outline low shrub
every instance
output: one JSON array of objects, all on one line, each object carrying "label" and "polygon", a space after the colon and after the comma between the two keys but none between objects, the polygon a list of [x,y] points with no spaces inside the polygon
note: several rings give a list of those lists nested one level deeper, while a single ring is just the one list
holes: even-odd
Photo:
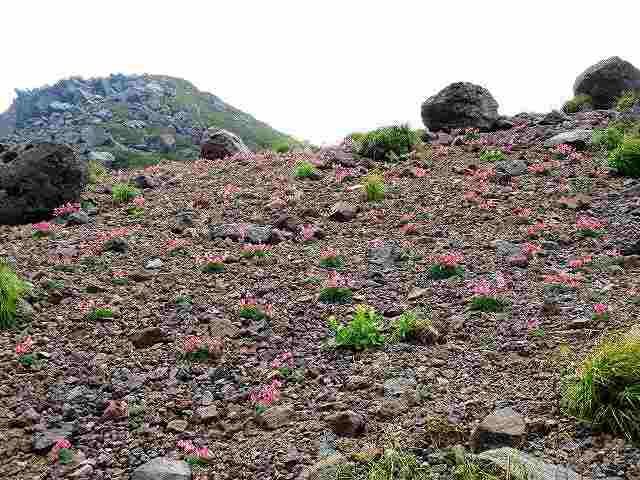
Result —
[{"label": "low shrub", "polygon": [[285,141],[280,141],[278,142],[274,142],[271,149],[277,153],[283,154],[289,152],[289,151],[291,147],[289,143]]},{"label": "low shrub", "polygon": [[393,342],[404,341],[414,339],[424,341],[437,339],[438,333],[429,319],[424,318],[415,311],[409,311],[404,313],[392,324],[392,332],[389,339]]},{"label": "low shrub", "polygon": [[622,434],[630,440],[640,440],[640,330],[636,327],[630,332],[609,337],[593,350],[571,376],[566,377],[563,387],[562,405],[568,413],[581,419],[592,422],[593,426],[604,431]]},{"label": "low shrub", "polygon": [[310,163],[306,161],[300,161],[296,167],[295,174],[296,178],[312,178],[316,176],[317,172],[314,166]]},{"label": "low shrub", "polygon": [[384,338],[380,330],[379,323],[381,319],[380,315],[376,314],[375,309],[363,304],[357,305],[355,314],[350,322],[346,325],[340,325],[334,315],[328,318],[329,327],[335,334],[335,342],[337,347],[351,347],[357,350],[380,345],[384,343]]},{"label": "low shrub", "polygon": [[385,189],[383,176],[376,172],[373,172],[365,177],[364,185],[367,201],[378,201],[384,199]]},{"label": "low shrub", "polygon": [[624,135],[623,131],[613,126],[609,126],[604,129],[594,129],[592,136],[592,144],[595,146],[600,146],[604,147],[609,151],[616,149],[622,142]]},{"label": "low shrub", "polygon": [[614,168],[622,175],[636,178],[640,176],[640,138],[636,138],[629,136],[625,136],[623,139],[621,144],[614,150],[609,153],[608,162],[609,166]]},{"label": "low shrub", "polygon": [[500,150],[484,150],[480,156],[480,160],[492,162],[506,160],[506,155]]},{"label": "low shrub", "polygon": [[575,113],[581,110],[583,106],[591,107],[592,100],[591,96],[583,94],[576,96],[568,101],[564,104],[563,109],[565,113]]},{"label": "low shrub", "polygon": [[616,105],[616,109],[619,111],[626,111],[632,108],[640,99],[640,91],[629,90],[624,92],[618,99]]},{"label": "low shrub", "polygon": [[419,140],[418,134],[406,124],[380,128],[366,133],[362,137],[357,143],[359,143],[359,154],[375,160],[384,160],[392,153],[398,156],[407,155]]}]

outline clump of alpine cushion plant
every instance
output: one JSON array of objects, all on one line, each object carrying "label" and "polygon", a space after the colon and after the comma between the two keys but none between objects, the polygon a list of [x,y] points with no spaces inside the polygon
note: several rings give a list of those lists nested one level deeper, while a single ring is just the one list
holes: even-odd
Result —
[{"label": "clump of alpine cushion plant", "polygon": [[608,153],[608,163],[610,167],[614,168],[622,175],[636,178],[640,177],[640,138],[625,135],[620,145],[614,150]]},{"label": "clump of alpine cushion plant", "polygon": [[564,379],[562,404],[568,413],[580,419],[590,421],[596,429],[617,434],[622,434],[630,440],[635,441],[640,440],[640,329],[636,327],[627,333],[614,335],[604,340],[591,352],[573,374]]},{"label": "clump of alpine cushion plant", "polygon": [[340,270],[344,265],[344,260],[342,256],[340,256],[339,251],[333,248],[329,247],[324,250],[320,253],[320,266],[324,268]]},{"label": "clump of alpine cushion plant", "polygon": [[376,313],[374,308],[364,304],[356,305],[355,313],[351,321],[346,325],[341,325],[333,315],[329,317],[328,322],[329,328],[335,335],[335,343],[336,347],[344,347],[353,348],[357,350],[382,345],[384,341],[380,326],[381,316]]},{"label": "clump of alpine cushion plant", "polygon": [[20,364],[24,367],[30,367],[34,364],[35,360],[35,354],[31,352],[32,347],[34,342],[31,336],[27,336],[24,340],[17,344],[15,348],[15,351],[18,356],[18,360]]},{"label": "clump of alpine cushion plant", "polygon": [[332,270],[329,275],[324,288],[321,291],[319,297],[319,301],[326,303],[343,304],[350,303],[353,295],[351,289],[345,286],[345,283],[341,276],[334,270]]},{"label": "clump of alpine cushion plant", "polygon": [[21,297],[28,289],[27,284],[19,278],[17,274],[13,271],[9,265],[0,259],[0,328],[5,329],[9,329],[15,327],[18,302]]},{"label": "clump of alpine cushion plant", "polygon": [[61,464],[65,465],[71,463],[73,459],[73,455],[71,451],[71,445],[69,441],[65,439],[59,439],[55,444],[51,450],[51,454],[53,458],[57,460]]},{"label": "clump of alpine cushion plant", "polygon": [[113,184],[112,189],[112,198],[115,203],[126,203],[135,197],[141,194],[140,190],[139,190],[132,185],[128,183],[120,183]]},{"label": "clump of alpine cushion plant", "polygon": [[262,244],[248,244],[244,245],[241,253],[242,257],[247,258],[251,258],[255,257],[262,258],[266,256],[270,253],[271,247],[270,245]]},{"label": "clump of alpine cushion plant", "polygon": [[281,381],[277,379],[273,379],[271,383],[265,386],[260,390],[254,391],[250,394],[250,400],[254,403],[256,414],[260,415],[275,403],[274,402],[280,398],[280,393],[279,389],[282,385]]},{"label": "clump of alpine cushion plant", "polygon": [[608,320],[609,316],[609,308],[607,304],[601,303],[597,303],[593,305],[594,314],[592,318],[594,321],[604,321]]},{"label": "clump of alpine cushion plant", "polygon": [[451,252],[443,255],[439,255],[435,256],[433,265],[430,267],[429,271],[431,278],[438,280],[448,278],[454,276],[464,276],[464,269],[460,264],[464,259],[463,255],[455,252]]},{"label": "clump of alpine cushion plant", "polygon": [[112,283],[116,285],[126,285],[128,282],[128,276],[127,272],[123,271],[113,271],[112,274]]},{"label": "clump of alpine cushion plant", "polygon": [[143,207],[145,203],[144,196],[138,195],[132,200],[133,205],[127,207],[126,211],[128,215],[135,216],[140,216],[145,212]]},{"label": "clump of alpine cushion plant", "polygon": [[259,305],[256,300],[252,297],[248,297],[240,301],[239,306],[239,314],[240,318],[248,319],[258,321],[270,317],[272,313],[272,309],[270,305]]},{"label": "clump of alpine cushion plant", "polygon": [[358,140],[359,146],[358,154],[375,160],[396,159],[399,157],[408,155],[415,145],[419,140],[418,134],[406,124],[380,128],[366,133]]},{"label": "clump of alpine cushion plant", "polygon": [[222,345],[220,341],[209,337],[203,337],[192,335],[186,337],[184,345],[184,356],[185,360],[198,362],[205,361],[211,357],[219,355],[222,349]]},{"label": "clump of alpine cushion plant", "polygon": [[603,231],[604,223],[594,218],[589,217],[585,216],[582,216],[577,219],[576,224],[577,232],[579,236],[586,237],[590,237],[597,238],[604,234],[604,229]]},{"label": "clump of alpine cushion plant", "polygon": [[480,156],[480,160],[485,161],[493,162],[497,161],[501,161],[505,159],[506,157],[504,153],[500,150],[486,150],[482,152]]},{"label": "clump of alpine cushion plant", "polygon": [[194,445],[192,441],[188,440],[177,440],[177,447],[183,451],[185,455],[185,462],[193,466],[207,466],[213,457],[212,452],[206,447],[201,447],[199,448]]},{"label": "clump of alpine cushion plant", "polygon": [[36,239],[40,239],[46,237],[52,237],[56,230],[62,227],[58,224],[54,224],[47,222],[39,222],[32,225],[32,238]]},{"label": "clump of alpine cushion plant", "polygon": [[86,319],[92,321],[108,319],[113,319],[113,312],[109,306],[102,303],[98,303],[94,300],[86,300],[82,301],[78,304],[78,307],[83,314]]},{"label": "clump of alpine cushion plant", "polygon": [[167,241],[164,247],[164,253],[170,256],[187,255],[186,246],[190,245],[190,241],[183,239],[172,239]]},{"label": "clump of alpine cushion plant", "polygon": [[206,273],[219,273],[224,271],[224,257],[222,256],[206,255],[201,257],[197,257],[196,262],[201,265],[202,271]]},{"label": "clump of alpine cushion plant", "polygon": [[476,283],[472,288],[473,295],[471,298],[471,302],[470,309],[489,313],[490,312],[502,312],[505,306],[505,302],[496,296],[501,287],[496,288],[492,286],[485,280]]}]

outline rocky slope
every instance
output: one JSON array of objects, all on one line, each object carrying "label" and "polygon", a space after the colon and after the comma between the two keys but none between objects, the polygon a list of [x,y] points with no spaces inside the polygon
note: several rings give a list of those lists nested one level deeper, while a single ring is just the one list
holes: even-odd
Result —
[{"label": "rocky slope", "polygon": [[86,157],[93,151],[110,153],[115,156],[116,166],[155,163],[159,158],[176,159],[197,159],[199,154],[199,144],[202,133],[207,127],[217,126],[239,135],[248,147],[254,150],[270,147],[275,141],[290,140],[288,136],[245,113],[227,104],[215,95],[200,91],[191,83],[182,79],[157,75],[137,75],[127,76],[118,74],[103,78],[73,78],[62,80],[53,85],[28,91],[16,90],[17,97],[8,111],[0,115],[0,143],[19,143],[27,141],[51,141],[73,145]]},{"label": "rocky slope", "polygon": [[[451,470],[442,449],[458,444],[492,452],[505,443],[544,461],[545,471],[562,464],[591,478],[636,478],[640,472],[640,451],[623,438],[599,434],[558,410],[559,382],[606,332],[625,330],[638,321],[640,257],[619,252],[638,242],[640,183],[609,174],[599,153],[584,151],[583,157],[546,164],[547,176],[535,170],[550,159],[539,138],[562,132],[559,126],[535,125],[540,119],[522,117],[522,125],[466,142],[453,131],[423,157],[414,156],[396,165],[384,165],[353,155],[347,147],[326,150],[310,158],[320,169],[315,180],[294,178],[293,169],[305,154],[238,156],[225,161],[165,162],[150,169],[127,172],[144,190],[144,213],[134,218],[110,199],[111,177],[81,196],[87,211],[60,227],[54,238],[34,240],[30,227],[0,227],[0,250],[37,288],[31,299],[32,320],[22,325],[33,338],[41,365],[22,368],[13,350],[24,334],[10,331],[0,337],[0,394],[3,410],[0,426],[5,436],[0,465],[6,478],[154,479],[173,471],[174,478],[200,478],[261,480],[327,478],[312,476],[338,463],[360,462],[392,444],[412,452],[441,479]],[[329,314],[345,322],[354,311],[354,303],[367,303],[382,315],[385,330],[407,309],[422,308],[439,330],[436,342],[393,342],[358,353],[330,348]],[[319,301],[318,293],[329,275],[318,263],[326,247],[336,248],[346,261],[341,274],[354,292],[353,304],[333,305]],[[511,308],[502,313],[481,313],[467,308],[471,285],[484,280],[492,282],[501,274]],[[279,396],[265,413],[257,416],[251,395],[280,375],[271,362],[291,351],[296,375],[282,379]],[[426,274],[434,255],[461,252],[465,278],[435,280]],[[190,363],[182,359],[188,335],[213,336],[221,347],[210,360]],[[388,189],[383,201],[366,203],[361,196],[362,176],[375,168],[382,168]],[[606,234],[598,239],[576,236],[576,220],[581,214],[596,217],[606,223]],[[550,298],[545,277],[563,271],[578,275],[578,285]],[[180,440],[211,449],[211,465],[188,467]],[[239,318],[239,301],[250,296],[272,311],[260,321]],[[75,459],[67,466],[54,461],[49,450],[60,437],[68,438]],[[480,145],[510,146],[506,161],[493,163],[479,159]],[[89,300],[112,307],[113,317],[89,321],[82,311]],[[203,273],[197,259],[208,254],[226,256],[222,273]],[[271,254],[262,260],[241,257],[249,242],[269,243]],[[606,302],[612,311],[607,320],[591,321],[593,303]],[[527,230],[541,220],[550,226],[547,238],[530,239]],[[518,259],[527,240],[542,248],[536,255]],[[187,242],[181,255],[169,254],[176,240]],[[592,257],[583,267],[569,267],[570,260]],[[593,122],[607,124],[607,115],[591,112]],[[338,178],[339,167],[352,168],[350,179]],[[113,236],[120,238],[103,250],[94,248]],[[122,401],[128,405],[128,417],[113,406]],[[592,121],[573,115],[566,125]]]}]

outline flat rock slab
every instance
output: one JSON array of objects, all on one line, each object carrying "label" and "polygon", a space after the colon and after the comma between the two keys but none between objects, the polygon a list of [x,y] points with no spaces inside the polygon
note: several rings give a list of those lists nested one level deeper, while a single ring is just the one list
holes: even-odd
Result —
[{"label": "flat rock slab", "polygon": [[185,462],[172,459],[165,457],[157,457],[134,470],[131,476],[131,480],[191,480],[192,477],[190,465]]},{"label": "flat rock slab", "polygon": [[471,435],[470,441],[470,445],[473,451],[486,450],[493,448],[505,446],[509,446],[513,447],[520,446],[526,434],[526,426],[523,416],[508,407],[497,410],[486,417],[474,430]]}]

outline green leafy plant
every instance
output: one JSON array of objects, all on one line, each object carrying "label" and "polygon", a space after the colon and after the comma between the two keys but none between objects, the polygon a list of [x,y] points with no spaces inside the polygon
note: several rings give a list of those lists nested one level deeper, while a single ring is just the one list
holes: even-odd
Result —
[{"label": "green leafy plant", "polygon": [[392,332],[389,339],[393,342],[403,341],[411,339],[415,339],[424,340],[428,338],[435,339],[437,336],[437,331],[430,320],[420,315],[415,310],[404,312],[392,325]]},{"label": "green leafy plant", "polygon": [[363,304],[356,305],[356,311],[354,317],[346,326],[339,324],[334,315],[328,318],[329,329],[335,333],[335,341],[337,347],[353,347],[357,350],[380,345],[384,343],[384,339],[381,333],[379,325],[380,316],[376,313],[374,308]]},{"label": "green leafy plant", "polygon": [[601,129],[594,129],[592,133],[592,144],[595,146],[600,146],[605,147],[607,151],[615,150],[622,142],[624,137],[624,131],[613,126],[608,126],[607,128]]},{"label": "green leafy plant", "polygon": [[636,178],[640,176],[640,138],[637,138],[625,135],[621,144],[614,150],[609,153],[608,160],[609,166],[614,168],[622,175]]},{"label": "green leafy plant", "polygon": [[119,203],[125,203],[137,196],[141,194],[140,190],[139,190],[132,185],[128,183],[116,183],[112,188],[112,198],[114,202]]},{"label": "green leafy plant", "polygon": [[331,270],[325,288],[322,289],[319,296],[319,301],[327,303],[342,304],[350,303],[353,295],[351,289],[343,285],[340,276],[335,270]]},{"label": "green leafy plant", "polygon": [[181,295],[177,297],[176,296],[175,303],[177,305],[192,305],[193,301],[191,296],[187,295]]},{"label": "green leafy plant", "polygon": [[593,102],[591,96],[585,94],[581,94],[576,96],[565,103],[563,110],[567,113],[575,113],[579,111],[583,106],[589,105]]},{"label": "green leafy plant", "polygon": [[295,176],[298,178],[312,178],[316,176],[317,172],[315,168],[312,164],[307,161],[302,161],[297,164],[295,172]]},{"label": "green leafy plant", "polygon": [[563,389],[562,405],[568,413],[581,419],[592,422],[595,427],[605,431],[624,434],[628,439],[636,441],[640,438],[640,330],[636,327],[627,333],[612,335],[593,350],[571,376],[566,377]]},{"label": "green leafy plant", "polygon": [[86,319],[94,321],[102,319],[108,319],[113,317],[113,313],[111,309],[107,307],[98,307],[90,311]]},{"label": "green leafy plant", "polygon": [[9,329],[14,327],[18,302],[21,296],[29,289],[24,281],[20,280],[18,276],[7,263],[0,259],[0,328],[5,329]]},{"label": "green leafy plant", "polygon": [[491,296],[478,295],[473,297],[471,301],[470,309],[485,312],[502,312],[504,308],[504,304],[501,300]]},{"label": "green leafy plant", "polygon": [[391,152],[397,157],[408,154],[419,140],[418,134],[407,125],[407,124],[379,128],[363,135],[358,142],[359,146],[358,154],[377,160],[388,159]]},{"label": "green leafy plant", "polygon": [[289,151],[291,147],[289,143],[285,141],[276,141],[278,142],[274,142],[271,149],[277,153],[283,154],[289,152]]},{"label": "green leafy plant", "polygon": [[65,448],[63,448],[58,451],[58,457],[59,463],[64,465],[69,464],[71,463],[73,459],[73,455],[71,449]]},{"label": "green leafy plant", "polygon": [[492,162],[506,160],[506,155],[500,150],[484,150],[480,156],[480,160]]},{"label": "green leafy plant", "polygon": [[381,174],[373,172],[366,176],[364,181],[364,185],[367,201],[378,201],[384,198],[385,191],[384,180]]},{"label": "green leafy plant", "polygon": [[640,91],[629,90],[624,92],[618,99],[616,105],[617,110],[622,111],[626,111],[632,108],[640,99]]}]

